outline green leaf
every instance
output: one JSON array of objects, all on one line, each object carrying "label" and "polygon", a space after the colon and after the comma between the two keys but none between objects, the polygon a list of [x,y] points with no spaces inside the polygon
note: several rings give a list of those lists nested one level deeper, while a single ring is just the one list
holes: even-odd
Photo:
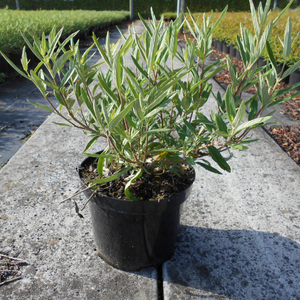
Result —
[{"label": "green leaf", "polygon": [[118,52],[115,57],[113,61],[112,72],[115,85],[118,91],[120,91],[121,87],[123,83],[123,70],[121,62],[122,62],[122,57],[120,54],[120,52]]},{"label": "green leaf", "polygon": [[28,102],[39,108],[41,108],[45,110],[47,110],[51,112],[53,112],[55,111],[51,108],[41,104],[36,103],[30,100],[27,100]]},{"label": "green leaf", "polygon": [[45,55],[47,51],[47,42],[45,37],[45,33],[43,31],[42,35],[42,39],[41,46],[42,55]]},{"label": "green leaf", "polygon": [[138,13],[139,18],[150,35],[152,36],[152,32],[150,28],[147,23],[142,16]]},{"label": "green leaf", "polygon": [[250,7],[252,16],[252,20],[256,35],[259,36],[260,36],[260,26],[259,26],[257,17],[255,8],[253,2],[254,1],[249,1],[250,3]]},{"label": "green leaf", "polygon": [[232,147],[231,148],[236,150],[240,150],[241,151],[249,149],[249,148],[241,144],[234,144],[230,146]]},{"label": "green leaf", "polygon": [[90,157],[97,158],[103,157],[104,158],[111,159],[115,159],[116,157],[116,155],[108,154],[104,154],[104,150],[101,154],[89,153],[83,152],[82,154]]},{"label": "green leaf", "polygon": [[273,22],[273,25],[275,25],[285,13],[289,7],[290,7],[293,2],[294,1],[290,1],[285,8],[284,8]]},{"label": "green leaf", "polygon": [[14,70],[18,72],[21,76],[25,77],[25,78],[30,80],[30,77],[28,76],[17,67],[1,50],[0,49],[0,53],[9,64],[10,66],[14,68]]},{"label": "green leaf", "polygon": [[[286,101],[294,98],[299,96],[300,95],[300,91],[298,92],[297,92],[293,94],[278,100],[274,101],[270,104],[267,106],[270,107],[274,105],[282,103]],[[299,86],[300,84],[300,82],[299,82],[289,88],[293,89]]]},{"label": "green leaf", "polygon": [[90,100],[88,96],[87,91],[83,88],[80,87],[80,91],[81,93],[82,99],[85,103],[88,109],[93,116],[95,118],[96,118],[95,113],[93,107],[93,105]]},{"label": "green leaf", "polygon": [[215,118],[217,126],[219,131],[226,133],[228,133],[227,127],[221,116],[219,114],[215,114]]},{"label": "green leaf", "polygon": [[157,152],[161,153],[166,152],[176,153],[180,153],[181,151],[176,149],[164,148],[160,148],[158,149],[154,149],[150,152]]},{"label": "green leaf", "polygon": [[267,52],[268,54],[272,64],[276,70],[277,74],[278,72],[278,70],[277,63],[274,56],[270,43],[267,40],[266,45]]},{"label": "green leaf", "polygon": [[112,175],[112,176],[104,178],[91,181],[91,182],[94,186],[94,184],[99,184],[103,183],[110,182],[118,178],[127,172],[132,168],[130,167],[126,167],[122,169]]},{"label": "green leaf", "polygon": [[234,134],[236,134],[242,130],[245,129],[250,128],[257,125],[265,122],[271,118],[271,116],[267,116],[269,117],[263,117],[254,119],[249,121],[242,124],[235,130]]},{"label": "green leaf", "polygon": [[[148,74],[142,67],[139,63],[134,57],[132,54],[131,57],[135,65],[143,76],[148,80],[149,78]],[[150,77],[151,82],[152,84],[152,81]]]},{"label": "green leaf", "polygon": [[52,70],[53,70],[53,72],[54,76],[57,72],[61,71],[62,68],[66,62],[66,61],[70,59],[71,56],[72,58],[73,52],[71,51],[69,51],[60,56],[58,60],[55,63]]},{"label": "green leaf", "polygon": [[143,136],[147,134],[152,135],[152,134],[161,133],[166,133],[171,131],[171,129],[167,128],[156,128],[158,129],[149,130],[145,132],[144,132]]},{"label": "green leaf", "polygon": [[142,111],[140,103],[142,102],[142,99],[139,99],[139,101],[135,101],[134,104],[134,111],[136,115],[140,120],[141,122],[144,119],[144,115]]},{"label": "green leaf", "polygon": [[115,127],[121,120],[125,118],[128,113],[130,112],[133,107],[134,103],[137,100],[134,100],[128,104],[121,112],[114,116],[114,117],[110,122],[108,125],[108,131],[111,132],[113,131]]},{"label": "green leaf", "polygon": [[246,112],[246,109],[244,101],[243,101],[240,106],[234,119],[232,123],[232,125],[234,128],[238,126],[243,119],[244,116]]},{"label": "green leaf", "polygon": [[[64,40],[61,44],[59,42],[60,47],[59,45],[59,48],[56,53],[57,53],[57,54],[61,52],[61,51],[68,42],[75,36],[79,33],[79,30],[73,33]],[[53,41],[55,39],[49,39]]]},{"label": "green leaf", "polygon": [[266,43],[270,35],[272,28],[273,25],[271,21],[270,21],[263,33],[258,45],[257,49],[253,55],[251,55],[251,63],[255,63],[261,55],[266,45]]},{"label": "green leaf", "polygon": [[62,87],[66,86],[65,85],[73,75],[75,70],[75,66],[72,66],[67,72],[64,76],[61,82],[60,86]]},{"label": "green leaf", "polygon": [[198,134],[194,127],[192,123],[190,123],[185,119],[183,119],[184,124],[186,125],[188,129],[192,134],[196,135]]},{"label": "green leaf", "polygon": [[71,125],[63,123],[54,122],[52,123],[60,126],[73,127]]},{"label": "green leaf", "polygon": [[111,59],[112,59],[111,45],[110,40],[110,34],[108,30],[106,36],[106,41],[105,46],[106,52],[110,60]]},{"label": "green leaf", "polygon": [[101,88],[112,101],[117,105],[118,101],[118,96],[116,95],[108,84],[108,80],[104,78],[101,74],[98,74],[98,81]]},{"label": "green leaf", "polygon": [[226,172],[231,172],[231,168],[230,167],[217,148],[213,146],[209,146],[208,149],[209,153],[212,158],[222,169],[228,171]]},{"label": "green leaf", "polygon": [[[98,158],[97,170],[100,177],[101,179],[103,176],[103,170],[105,158],[101,156]],[[104,154],[106,153],[104,152],[103,152]]]},{"label": "green leaf", "polygon": [[138,92],[144,96],[144,91],[142,87],[138,82],[135,77],[133,73],[129,68],[125,67],[125,70],[128,75],[129,75],[129,79],[131,82],[136,88]]},{"label": "green leaf", "polygon": [[254,119],[257,113],[258,107],[258,103],[257,99],[253,99],[250,103],[249,108],[248,120],[250,121],[250,120]]},{"label": "green leaf", "polygon": [[88,143],[85,148],[83,152],[85,152],[89,150],[95,143],[98,139],[100,137],[96,136],[92,138]]},{"label": "green leaf", "polygon": [[237,88],[236,71],[233,67],[231,60],[228,55],[227,58],[227,67],[230,73],[230,77],[232,81],[232,86],[234,90]]},{"label": "green leaf", "polygon": [[236,115],[236,111],[235,102],[232,94],[230,90],[230,87],[228,87],[226,92],[225,95],[225,104],[227,113],[227,117],[231,125]]},{"label": "green leaf", "polygon": [[58,91],[54,90],[54,95],[57,100],[58,100],[61,105],[65,106],[65,101],[64,103],[63,99],[61,95]]},{"label": "green leaf", "polygon": [[226,65],[225,64],[223,65],[218,67],[209,74],[205,76],[202,80],[198,81],[197,83],[193,85],[190,91],[192,92],[195,89],[202,84],[206,82],[213,77],[218,73],[224,69],[225,67],[226,69]]},{"label": "green leaf", "polygon": [[136,198],[130,193],[129,188],[132,183],[143,175],[143,173],[142,169],[139,169],[137,173],[129,180],[125,186],[125,190],[124,190],[126,197],[130,200],[134,201],[138,201],[138,199]]},{"label": "green leaf", "polygon": [[44,84],[41,78],[32,70],[30,72],[32,81],[33,81],[43,95],[45,98],[47,93],[47,92],[45,88]]},{"label": "green leaf", "polygon": [[103,114],[106,124],[110,124],[109,123],[110,117],[109,119],[108,112],[106,106],[102,100],[101,102],[101,106]]},{"label": "green leaf", "polygon": [[99,125],[102,125],[101,114],[97,101],[93,101],[93,107],[95,114],[96,119]]},{"label": "green leaf", "polygon": [[93,33],[93,40],[96,46],[102,57],[106,63],[111,69],[111,66],[112,68],[111,63],[108,57],[103,49],[99,43],[97,38],[94,32]]},{"label": "green leaf", "polygon": [[151,103],[147,108],[145,112],[145,114],[146,116],[150,114],[151,114],[152,111],[163,103],[166,105],[166,103],[164,101],[166,97],[167,97],[168,101],[166,102],[169,102],[177,93],[178,92],[174,92],[167,96],[166,95],[167,93],[167,91],[161,91],[161,93],[159,88],[155,94],[157,95],[155,99],[157,99]]},{"label": "green leaf", "polygon": [[291,49],[292,43],[292,30],[290,16],[287,21],[286,27],[285,31],[284,44],[283,54],[286,60],[289,56],[290,56],[292,48]]},{"label": "green leaf", "polygon": [[207,170],[214,173],[219,174],[223,175],[222,174],[222,173],[216,169],[211,166],[210,165],[199,162],[197,162],[195,163],[201,166]]},{"label": "green leaf", "polygon": [[228,9],[228,5],[226,5],[226,6],[215,23],[212,28],[210,32],[212,34],[218,26],[221,21],[225,15]]},{"label": "green leaf", "polygon": [[26,47],[24,45],[22,52],[21,63],[24,70],[25,71],[27,72],[28,70],[28,62],[29,64],[27,57],[26,51]]},{"label": "green leaf", "polygon": [[300,65],[300,59],[298,62],[291,67],[286,70],[283,74],[281,78],[281,80],[285,78],[291,74],[298,69],[299,69]]},{"label": "green leaf", "polygon": [[159,33],[156,29],[155,32],[153,34],[151,39],[149,51],[147,64],[148,66],[148,73],[154,66],[154,65],[157,53],[158,43],[158,37]]},{"label": "green leaf", "polygon": [[22,31],[21,34],[27,45],[38,59],[42,61],[43,59],[42,55],[40,54],[39,50],[38,50],[33,46],[32,46],[30,42],[25,35],[25,33],[24,35]]},{"label": "green leaf", "polygon": [[58,43],[60,38],[61,38],[62,32],[63,32],[63,28],[62,27],[56,35],[49,48],[48,55],[50,57],[52,57],[52,55],[57,46]]}]

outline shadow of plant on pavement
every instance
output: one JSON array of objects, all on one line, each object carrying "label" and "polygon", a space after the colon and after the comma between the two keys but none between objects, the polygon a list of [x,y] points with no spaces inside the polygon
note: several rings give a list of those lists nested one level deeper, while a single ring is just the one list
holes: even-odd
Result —
[{"label": "shadow of plant on pavement", "polygon": [[274,233],[245,230],[223,230],[185,226],[181,226],[176,249],[173,258],[165,263],[163,270],[165,295],[168,299],[172,299],[176,296],[183,297],[223,299],[227,298],[234,299],[300,299],[300,244],[292,240]]}]

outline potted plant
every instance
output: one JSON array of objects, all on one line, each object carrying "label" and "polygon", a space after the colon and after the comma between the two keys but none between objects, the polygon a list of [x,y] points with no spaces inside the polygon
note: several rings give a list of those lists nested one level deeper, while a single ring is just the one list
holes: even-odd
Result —
[{"label": "potted plant", "polygon": [[[241,26],[241,35],[237,39],[244,66],[244,72],[239,75],[228,56],[204,68],[204,62],[210,54],[213,34],[226,12],[227,7],[213,25],[212,18],[204,15],[202,25],[197,24],[190,13],[182,23],[180,17],[166,27],[162,20],[158,23],[152,11],[152,20],[148,23],[141,17],[145,30],[141,36],[135,34],[134,26],[130,28],[127,37],[123,36],[123,41],[111,46],[108,32],[104,50],[93,35],[94,44],[81,55],[78,43],[73,42],[74,33],[63,42],[59,42],[62,31],[52,30],[47,39],[44,34],[41,39],[34,38],[33,46],[24,35],[28,46],[41,62],[35,69],[29,71],[26,51],[24,47],[21,60],[23,71],[7,60],[20,74],[35,83],[51,107],[33,104],[61,116],[63,122],[57,125],[76,127],[91,138],[83,152],[88,158],[80,165],[79,174],[87,194],[93,222],[96,245],[102,258],[115,267],[126,270],[134,270],[147,265],[160,264],[172,255],[182,204],[190,192],[195,175],[193,166],[198,165],[211,172],[220,173],[220,169],[230,172],[230,166],[222,154],[225,150],[232,156],[231,149],[246,150],[249,143],[254,142],[248,135],[251,130],[266,125],[274,112],[264,115],[265,109],[288,99],[282,96],[296,86],[280,90],[275,89],[281,81],[300,66],[300,61],[284,72],[279,72],[268,39],[274,26],[292,2],[273,20],[266,22],[271,0],[267,1],[265,8],[260,4],[257,13],[251,0],[250,1],[254,30],[254,34]],[[232,81],[223,98],[219,93],[214,96],[217,108],[206,116],[201,109],[213,94],[209,79],[226,67],[229,69]],[[177,34],[185,23],[195,40],[186,39],[186,45],[182,52],[177,48]],[[283,54],[286,60],[290,54],[292,42],[290,20],[287,20]],[[89,65],[89,53],[95,44],[104,61],[94,65]],[[90,149],[100,137],[106,139],[107,147],[97,154],[89,154]],[[265,67],[257,69],[255,65],[265,48],[268,54],[268,63]],[[241,98],[242,92],[255,85],[257,93],[245,102]],[[49,89],[53,90],[54,95],[61,105],[55,108],[48,98]],[[131,70],[126,64],[129,55],[135,67]],[[181,62],[181,67],[174,68],[174,59]],[[102,70],[102,64],[107,64],[107,73]],[[213,160],[219,169],[213,166]]]}]

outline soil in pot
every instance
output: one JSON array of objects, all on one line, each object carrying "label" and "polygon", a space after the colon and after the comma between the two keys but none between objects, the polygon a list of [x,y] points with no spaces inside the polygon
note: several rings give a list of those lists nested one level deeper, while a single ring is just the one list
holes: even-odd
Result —
[{"label": "soil in pot", "polygon": [[[175,193],[181,192],[191,185],[195,176],[194,170],[189,164],[182,164],[180,168],[182,174],[181,176],[168,172],[159,173],[155,175],[151,175],[144,172],[143,176],[134,182],[130,188],[130,192],[138,199],[141,201],[154,201],[159,200],[165,197],[169,197]],[[103,195],[119,199],[127,199],[124,192],[124,188],[127,182],[123,180],[131,174],[126,174],[113,181],[99,185],[98,191]],[[97,170],[97,160],[94,160],[89,166],[81,171],[82,179],[87,185],[89,181],[99,179],[99,176]],[[111,176],[112,174],[107,168],[108,175]]]},{"label": "soil in pot", "polygon": [[[127,271],[134,271],[147,266],[160,265],[167,260],[173,255],[180,219],[183,204],[190,194],[195,175],[194,169],[188,165],[184,165],[186,176],[174,176],[166,172],[152,178],[147,175],[140,177],[138,183],[131,189],[131,193],[142,201],[135,201],[123,200],[121,196],[124,192],[125,183],[124,178],[108,184],[101,186],[101,191],[86,190],[85,193],[90,200],[89,204],[93,226],[94,239],[100,257],[109,264],[119,269]],[[95,175],[94,169],[97,164],[94,158],[88,157],[81,165],[79,169],[79,176],[82,177],[88,176],[90,178]],[[105,195],[103,193],[117,197],[121,197],[120,199]]]}]

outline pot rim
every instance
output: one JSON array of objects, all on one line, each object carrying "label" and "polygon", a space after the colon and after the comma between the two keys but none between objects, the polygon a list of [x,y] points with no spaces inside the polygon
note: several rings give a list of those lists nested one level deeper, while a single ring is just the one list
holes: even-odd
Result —
[{"label": "pot rim", "polygon": [[[137,205],[137,203],[144,203],[142,204],[148,203],[150,203],[146,205],[152,205],[163,202],[169,202],[173,199],[175,200],[180,195],[183,193],[187,193],[188,194],[186,198],[188,197],[191,191],[191,188],[196,178],[196,174],[195,170],[193,166],[190,166],[193,168],[194,172],[194,176],[193,180],[188,187],[187,187],[183,190],[177,193],[175,193],[168,197],[165,197],[159,200],[147,201],[148,200],[140,201],[132,201],[124,199],[115,198],[110,196],[103,195],[99,193],[95,193],[95,196],[111,199],[111,200],[123,203],[133,203],[133,205]],[[82,185],[86,188],[88,187],[85,182],[83,182],[81,174],[82,168],[85,164],[86,166],[90,160],[94,160],[97,158],[91,157],[87,157],[79,166],[77,169],[78,176],[80,181]],[[93,193],[94,191],[95,190],[89,189],[88,190],[88,191]],[[97,154],[100,154],[103,150],[97,152]]]}]

